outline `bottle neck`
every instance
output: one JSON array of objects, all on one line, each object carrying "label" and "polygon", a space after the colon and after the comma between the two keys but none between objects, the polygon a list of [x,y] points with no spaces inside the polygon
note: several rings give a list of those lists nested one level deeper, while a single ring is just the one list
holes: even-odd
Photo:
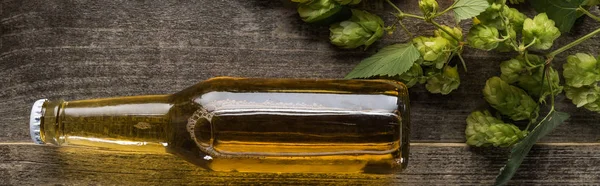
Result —
[{"label": "bottle neck", "polygon": [[42,110],[43,114],[41,126],[41,138],[44,143],[49,143],[57,145],[67,145],[101,147],[137,150],[160,147],[166,143],[170,132],[170,126],[169,111],[172,105],[170,104],[168,95],[154,95],[152,96],[139,96],[69,101],[57,100],[59,101],[46,101],[43,106]]}]

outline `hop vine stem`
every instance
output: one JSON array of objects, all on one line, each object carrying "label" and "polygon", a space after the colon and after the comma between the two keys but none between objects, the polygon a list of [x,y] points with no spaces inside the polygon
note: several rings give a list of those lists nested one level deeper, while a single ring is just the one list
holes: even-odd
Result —
[{"label": "hop vine stem", "polygon": [[591,18],[595,20],[600,22],[600,17],[597,16],[593,14],[586,9],[582,7],[580,7],[576,9],[578,10],[576,11],[579,11],[585,14]]},{"label": "hop vine stem", "polygon": [[557,55],[583,42],[587,40],[600,33],[600,28],[599,28],[594,31],[572,42],[558,49],[547,54],[546,56],[548,59],[552,59]]},{"label": "hop vine stem", "polygon": [[436,14],[431,18],[434,18],[440,16],[453,9],[455,8],[453,7],[457,4],[458,0],[455,0],[452,5],[447,8],[441,12],[440,12]]},{"label": "hop vine stem", "polygon": [[[440,29],[449,35],[454,39],[460,43],[461,42],[463,42],[461,40],[449,31],[441,26],[440,24],[431,19],[428,19],[422,16],[420,16],[412,14],[405,13],[390,0],[386,0],[387,3],[395,9],[399,13],[398,17],[401,19],[405,17],[409,17],[419,19],[424,20],[432,24],[439,29]],[[454,5],[454,4],[449,8],[447,9],[451,9]],[[432,17],[432,18],[440,15],[436,14],[437,15]],[[447,11],[442,11],[445,12]]]}]

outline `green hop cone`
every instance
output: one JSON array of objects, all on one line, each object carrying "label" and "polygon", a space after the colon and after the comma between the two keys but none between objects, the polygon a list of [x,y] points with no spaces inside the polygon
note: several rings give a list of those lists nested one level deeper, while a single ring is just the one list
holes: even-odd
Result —
[{"label": "green hop cone", "polygon": [[566,85],[574,87],[579,87],[591,85],[599,81],[600,81],[600,64],[597,59],[590,55],[582,53],[578,53],[574,55],[568,56],[567,61],[563,66],[563,75],[566,81]]},{"label": "green hop cone", "polygon": [[600,99],[594,102],[587,104],[584,106],[585,108],[591,111],[598,112],[600,113]]},{"label": "green hop cone", "polygon": [[556,40],[561,34],[559,30],[555,25],[554,21],[549,19],[546,13],[541,13],[536,16],[532,19],[526,18],[523,24],[523,40],[525,44],[531,44],[532,49],[546,50],[551,48],[553,44],[554,40]]},{"label": "green hop cone", "polygon": [[[455,47],[458,47],[459,44],[457,40],[446,32],[441,29],[438,29],[434,31],[435,36],[437,37],[441,37],[445,39],[450,42],[451,45]],[[462,41],[463,35],[462,31],[460,27],[454,27],[452,28],[448,26],[444,25],[442,25],[442,29],[443,28],[447,31],[448,31],[457,38]]]},{"label": "green hop cone", "polygon": [[[551,83],[549,86],[547,78],[543,78],[544,74],[543,71],[543,67],[533,69],[530,74],[526,74],[521,76],[517,85],[527,91],[529,95],[539,98],[540,103],[545,100],[547,96],[552,95],[556,96],[562,92],[563,88],[560,84],[560,80],[559,75],[557,71],[550,66],[548,72],[548,77]],[[552,92],[550,88],[552,86]]]},{"label": "green hop cone", "polygon": [[334,0],[338,3],[342,5],[355,5],[361,2],[361,0]]},{"label": "green hop cone", "polygon": [[510,59],[512,60],[505,61],[500,64],[501,74],[501,79],[505,81],[507,83],[512,84],[518,82],[520,75],[526,71],[527,65],[520,60],[518,59]]},{"label": "green hop cone", "polygon": [[527,135],[527,132],[519,130],[515,125],[511,124],[507,124],[497,118],[492,116],[489,111],[485,110],[486,111],[475,111],[470,114],[466,120],[467,124],[465,132],[466,137],[468,145],[480,147],[486,147],[492,145],[498,147],[507,147],[511,146]]},{"label": "green hop cone", "polygon": [[445,66],[442,73],[440,73],[434,76],[429,78],[427,81],[426,88],[429,92],[434,93],[439,93],[443,95],[447,95],[448,94],[459,87],[460,83],[460,78],[456,67]]},{"label": "green hop cone", "polygon": [[409,88],[413,86],[418,83],[424,83],[426,79],[423,75],[423,70],[419,64],[415,63],[414,63],[412,67],[406,72],[400,75],[399,77],[400,81],[401,81]]},{"label": "green hop cone", "polygon": [[516,143],[527,135],[527,131],[521,131],[519,128],[512,124],[494,124],[489,127],[489,130],[485,133],[489,136],[488,142],[492,144],[497,147],[509,147]]},{"label": "green hop cone", "polygon": [[352,16],[349,20],[334,24],[330,25],[330,39],[331,43],[341,48],[352,49],[364,45],[366,48],[372,44],[383,36],[383,30],[384,32],[383,24],[384,24],[381,18],[373,14],[360,10],[352,9]]},{"label": "green hop cone", "polygon": [[439,6],[436,0],[420,0],[418,4],[419,4],[419,8],[420,8],[422,12],[425,17],[430,17],[436,14],[437,14],[438,10],[439,10]]},{"label": "green hop cone", "polygon": [[[543,72],[544,68],[540,67],[529,70],[527,68],[527,63],[523,55],[516,58],[502,62],[500,66],[502,72],[501,79],[510,84],[516,83],[521,88],[527,91],[529,95],[536,97],[541,101],[545,100],[546,96],[551,95],[558,95],[562,90],[562,86],[560,86],[560,80],[558,72],[550,66],[548,72],[548,76],[551,82],[552,92],[549,86],[546,78],[543,78],[544,74]],[[527,55],[529,63],[536,65],[544,64],[544,60],[540,57],[536,55]]]},{"label": "green hop cone", "polygon": [[476,48],[489,51],[490,50],[495,49],[499,44],[499,33],[497,29],[493,27],[489,27],[484,25],[479,24],[481,25],[476,25],[471,28],[467,36],[467,41],[469,45],[475,48]]},{"label": "green hop cone", "polygon": [[514,30],[522,30],[523,28],[524,21],[527,19],[527,16],[516,9],[514,8],[505,7],[504,12],[503,10],[504,15],[508,18],[510,23],[513,27]]},{"label": "green hop cone", "polygon": [[445,50],[449,47],[450,42],[442,37],[428,37],[420,36],[413,39],[413,42],[419,51],[423,59],[422,62],[421,60],[422,65],[429,66],[433,65],[437,68],[440,69],[443,67],[450,55],[450,52]]},{"label": "green hop cone", "polygon": [[538,116],[539,106],[525,91],[517,87],[512,86],[505,82],[499,77],[493,77],[488,79],[485,86],[483,90],[484,97],[487,102],[494,108],[500,112],[500,113],[509,117],[515,121],[524,120],[528,119],[534,121]]},{"label": "green hop cone", "polygon": [[584,106],[588,104],[592,104],[597,101],[600,100],[600,87],[596,86],[589,86],[577,88],[569,86],[565,87],[565,93],[566,97],[572,100],[573,104],[574,104],[578,107],[580,107]]},{"label": "green hop cone", "polygon": [[306,1],[306,2],[299,5],[297,10],[299,14],[303,21],[310,23],[321,21],[326,19],[342,10],[342,6],[333,0],[314,0],[310,2]]},{"label": "green hop cone", "polygon": [[506,5],[499,3],[491,2],[487,1],[491,4],[490,5],[485,11],[476,16],[477,20],[479,20],[480,24],[496,28],[497,29],[501,29],[503,25],[503,21],[501,16],[501,12]]}]

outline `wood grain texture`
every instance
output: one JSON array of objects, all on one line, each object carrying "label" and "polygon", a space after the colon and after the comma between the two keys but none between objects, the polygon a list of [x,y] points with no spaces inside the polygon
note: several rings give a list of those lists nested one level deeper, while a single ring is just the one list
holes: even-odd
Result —
[{"label": "wood grain texture", "polygon": [[[402,31],[388,37],[366,51],[337,49],[327,42],[328,27],[309,25],[299,20],[296,11],[280,1],[265,1],[255,0],[182,2],[178,1],[66,1],[50,0],[44,1],[30,0],[16,1],[4,0],[2,4],[1,27],[2,31],[0,55],[0,127],[0,141],[28,141],[27,118],[31,104],[38,98],[62,98],[67,100],[132,95],[173,93],[197,82],[216,76],[321,78],[341,78],[353,68],[360,60],[387,44],[406,41],[408,37]],[[507,55],[468,49],[464,54],[469,68],[468,73],[461,73],[462,84],[459,89],[448,96],[430,94],[421,86],[411,89],[413,123],[412,140],[419,141],[463,142],[464,138],[465,118],[471,111],[485,104],[480,92],[487,78],[499,74],[498,65],[501,61],[508,59]],[[569,121],[543,140],[547,142],[592,142],[600,140],[600,115],[576,108],[567,100],[561,99],[557,107],[574,115]],[[573,34],[568,34],[557,43],[563,44],[599,26],[591,20],[585,18]],[[433,26],[407,18],[407,24],[414,33],[431,33]],[[595,53],[600,44],[596,37],[572,51]],[[410,12],[418,13],[417,3],[402,0],[399,5]],[[371,5],[362,8],[382,12],[392,10],[376,1]],[[452,24],[451,17],[446,16],[439,20],[444,23]],[[565,56],[561,54],[556,61],[563,62]],[[389,15],[383,14],[387,20],[392,20]],[[446,5],[451,1],[441,1]]]},{"label": "wood grain texture", "polygon": [[[276,174],[207,172],[170,154],[126,152],[70,147],[53,147],[22,144],[0,144],[0,185],[58,184],[77,185],[130,185],[134,184],[153,185],[244,185],[253,184],[282,185],[313,185],[317,184],[370,185],[490,185],[505,161],[507,151],[500,149],[472,149],[460,144],[421,143],[412,145],[408,169],[404,172],[389,176],[349,174]],[[577,146],[569,145],[539,145],[534,148],[530,156],[526,159],[511,183],[517,185],[561,185],[570,184],[579,185],[600,183],[600,166],[600,157],[596,155],[600,148],[599,144]]]},{"label": "wood grain texture", "polygon": [[[328,27],[303,23],[292,6],[282,0],[207,0],[192,2],[169,0],[134,1],[84,0],[65,1],[57,0],[0,0],[0,142],[22,142],[30,140],[27,125],[30,106],[38,98],[62,98],[68,100],[131,95],[172,93],[211,77],[220,76],[316,78],[341,78],[363,59],[385,45],[407,41],[409,37],[400,31],[378,42],[368,50],[340,50],[328,44]],[[459,89],[447,96],[430,94],[421,85],[411,89],[412,129],[412,142],[438,142],[413,144],[408,171],[390,177],[355,175],[219,173],[205,172],[169,154],[148,154],[102,150],[83,151],[77,148],[44,147],[18,143],[9,145],[0,143],[0,185],[57,184],[77,185],[98,184],[108,185],[157,184],[179,185],[192,184],[238,185],[257,184],[285,185],[294,183],[305,185],[325,184],[414,185],[489,185],[504,162],[507,151],[498,149],[472,149],[460,144],[439,142],[464,142],[465,117],[473,110],[485,104],[480,92],[487,78],[500,74],[497,66],[512,55],[467,49],[464,54],[469,69],[467,73],[461,72],[462,83]],[[600,114],[576,108],[565,97],[559,97],[557,108],[572,115],[571,119],[542,140],[553,144],[536,146],[511,183],[519,185],[591,185],[600,183],[600,145],[589,143],[600,141]],[[560,46],[599,27],[595,21],[585,18],[578,23],[572,33],[567,33],[554,46]],[[600,46],[600,37],[595,37],[568,52],[588,52],[596,55]],[[408,18],[405,23],[413,33],[432,33],[434,27]],[[384,11],[393,11],[378,0],[362,8],[379,12],[389,22],[393,18]],[[409,13],[419,13],[416,1],[395,1]],[[446,24],[453,24],[450,16],[442,16],[439,21]],[[561,54],[556,59],[558,69],[567,56]],[[451,0],[439,0],[442,6],[447,6]]]}]

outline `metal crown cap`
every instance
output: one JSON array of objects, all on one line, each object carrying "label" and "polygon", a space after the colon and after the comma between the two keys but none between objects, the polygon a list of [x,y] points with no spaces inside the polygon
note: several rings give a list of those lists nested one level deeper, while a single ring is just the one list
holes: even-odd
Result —
[{"label": "metal crown cap", "polygon": [[40,131],[41,120],[42,114],[42,109],[44,102],[48,100],[46,99],[40,99],[35,102],[32,107],[30,117],[30,123],[29,121],[30,127],[30,134],[32,139],[35,144],[44,144],[44,143],[41,138]]}]

